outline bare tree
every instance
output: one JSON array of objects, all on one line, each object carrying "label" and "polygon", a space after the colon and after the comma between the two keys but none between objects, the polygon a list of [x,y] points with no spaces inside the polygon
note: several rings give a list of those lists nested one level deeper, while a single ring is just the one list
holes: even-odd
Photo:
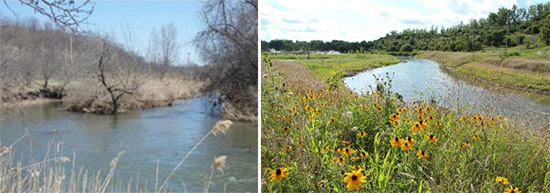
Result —
[{"label": "bare tree", "polygon": [[198,33],[194,42],[198,49],[203,60],[213,67],[212,76],[217,78],[209,85],[209,90],[219,90],[229,101],[238,104],[252,105],[249,110],[255,111],[254,105],[257,105],[257,100],[250,99],[256,91],[249,91],[251,87],[257,89],[258,68],[257,57],[258,50],[257,43],[258,38],[257,33],[257,15],[258,13],[257,0],[233,1],[218,0],[207,2],[204,6],[202,12],[202,19],[207,27],[204,31]]},{"label": "bare tree", "polygon": [[178,61],[179,57],[179,52],[181,47],[177,40],[177,30],[175,26],[171,23],[167,25],[162,27],[161,27],[159,32],[157,33],[156,29],[153,29],[150,34],[150,40],[147,54],[150,61],[159,65],[160,67],[161,78],[163,78],[168,69],[172,66]]},{"label": "bare tree", "polygon": [[[82,1],[66,0],[52,0],[54,1],[46,0],[18,0],[21,4],[31,8],[42,15],[47,17],[57,24],[69,28],[73,32],[80,32],[81,30],[80,24],[85,23],[89,17],[93,13],[94,7],[94,3],[89,0]],[[3,0],[6,7],[14,13],[9,6],[7,0]]]},{"label": "bare tree", "polygon": [[96,73],[96,76],[99,82],[107,92],[110,97],[112,107],[110,113],[115,114],[119,111],[120,100],[125,94],[131,95],[135,93],[139,88],[142,83],[138,77],[140,64],[138,64],[134,61],[128,60],[130,57],[125,56],[115,47],[108,40],[104,40],[101,47],[101,51],[98,57]]}]

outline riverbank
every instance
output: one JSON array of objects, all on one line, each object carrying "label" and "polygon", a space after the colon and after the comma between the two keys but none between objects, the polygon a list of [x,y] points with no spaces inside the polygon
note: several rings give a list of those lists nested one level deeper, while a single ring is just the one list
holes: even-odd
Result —
[{"label": "riverbank", "polygon": [[308,58],[307,54],[299,53],[281,53],[277,54],[268,54],[272,59],[294,60],[310,69],[313,75],[321,80],[327,79],[331,74],[339,71],[343,71],[345,77],[353,76],[361,72],[374,68],[395,64],[399,63],[401,61],[396,57],[391,55],[369,54],[358,53],[350,54],[328,54],[310,53]]},{"label": "riverbank", "polygon": [[[369,180],[358,184],[359,191],[374,192],[404,192],[420,189],[436,192],[456,192],[471,191],[482,192],[503,189],[510,186],[516,187],[525,192],[545,191],[550,185],[545,176],[549,176],[550,151],[547,149],[549,132],[546,128],[524,128],[525,120],[519,120],[512,117],[491,116],[474,111],[464,111],[471,106],[452,106],[459,109],[442,107],[439,103],[426,101],[402,102],[388,89],[383,89],[379,92],[359,96],[345,88],[327,91],[327,85],[312,75],[309,68],[292,61],[271,61],[267,59],[262,68],[262,127],[261,131],[262,153],[262,191],[267,192],[279,191],[286,192],[298,192],[310,190],[321,192],[347,190],[345,177],[352,172],[359,172]],[[280,170],[288,171],[288,175],[283,175],[281,181],[274,181],[275,171]],[[392,81],[381,79],[376,82],[390,87]],[[496,182],[497,177],[507,179],[507,185]]]},{"label": "riverbank", "polygon": [[528,52],[527,51],[521,52],[515,51],[495,53],[487,52],[474,52],[470,53],[458,52],[423,52],[415,57],[430,59],[440,63],[446,70],[459,75],[459,77],[482,82],[494,86],[542,94],[545,95],[550,95],[550,47],[547,48],[543,48],[537,51],[532,50]]},{"label": "riverbank", "polygon": [[[54,101],[62,101],[71,104],[67,109],[69,111],[85,113],[104,114],[110,114],[112,110],[112,106],[111,99],[103,87],[93,80],[78,80],[69,83],[61,89],[57,85],[50,86],[55,89],[48,89],[38,88],[31,86],[19,92],[5,92],[0,108],[8,108],[17,105],[29,105]],[[120,98],[119,104],[119,113],[130,111],[169,106],[176,100],[188,99],[197,96],[206,85],[206,81],[185,80],[175,77],[168,77],[163,79],[151,78],[145,79],[137,90]],[[54,94],[47,94],[55,92]]]}]

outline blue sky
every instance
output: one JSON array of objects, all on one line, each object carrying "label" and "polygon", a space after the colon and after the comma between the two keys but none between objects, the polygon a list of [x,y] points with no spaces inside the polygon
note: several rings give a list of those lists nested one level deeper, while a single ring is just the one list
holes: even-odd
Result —
[{"label": "blue sky", "polygon": [[326,41],[337,40],[353,41],[374,40],[384,36],[392,30],[400,31],[409,28],[429,28],[433,25],[447,27],[458,24],[462,21],[467,24],[470,19],[486,18],[489,12],[497,12],[498,8],[505,7],[510,8],[515,4],[522,8],[526,8],[530,5],[543,2],[548,2],[548,0],[382,0],[341,0],[337,1],[317,0],[262,0],[260,4],[261,40],[285,39],[296,40],[322,40]]},{"label": "blue sky", "polygon": [[[182,45],[181,52],[179,57],[182,62],[186,63],[189,53],[191,61],[197,63],[202,63],[196,53],[194,45],[190,41],[194,38],[196,33],[206,28],[201,22],[199,12],[204,2],[196,1],[95,1],[94,13],[90,17],[87,24],[82,26],[84,29],[103,34],[105,33],[112,34],[114,33],[115,39],[122,43],[122,32],[128,25],[136,37],[137,41],[136,46],[139,52],[143,54],[148,44],[150,37],[150,33],[155,27],[157,31],[162,27],[172,22],[177,29],[178,35],[177,40]],[[23,6],[18,2],[8,0],[8,4],[18,15],[16,16],[7,9],[3,2],[0,5],[0,15],[14,18],[18,17],[25,18],[32,16],[46,22],[46,18],[35,12],[30,8]]]}]

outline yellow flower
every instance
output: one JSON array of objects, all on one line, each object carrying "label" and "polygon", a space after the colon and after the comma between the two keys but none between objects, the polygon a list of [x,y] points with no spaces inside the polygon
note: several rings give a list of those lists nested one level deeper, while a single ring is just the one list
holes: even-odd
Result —
[{"label": "yellow flower", "polygon": [[420,150],[418,150],[416,154],[419,159],[424,159],[424,160],[428,157],[429,157],[428,153],[424,151]]},{"label": "yellow flower", "polygon": [[406,141],[405,142],[400,145],[402,146],[400,146],[402,150],[406,151],[410,149],[412,146],[412,144],[411,144]]},{"label": "yellow flower", "polygon": [[430,134],[426,136],[425,139],[431,143],[434,142],[434,143],[438,141],[438,138],[432,134]]},{"label": "yellow flower", "polygon": [[336,123],[336,119],[335,118],[331,118],[330,121],[331,125],[332,124]]},{"label": "yellow flower", "polygon": [[328,146],[325,146],[322,150],[323,152],[328,151],[329,147],[328,149]]},{"label": "yellow flower", "polygon": [[390,141],[390,143],[392,146],[393,147],[401,145],[401,140],[396,137]]},{"label": "yellow flower", "polygon": [[464,122],[468,120],[465,116],[462,116],[460,120]]},{"label": "yellow flower", "polygon": [[362,183],[366,182],[365,179],[367,177],[363,176],[363,175],[361,171],[363,169],[358,169],[360,170],[349,172],[351,173],[345,173],[346,177],[344,178],[344,182],[348,182],[347,185],[348,190],[352,190],[354,189],[359,190],[359,188],[362,184]]},{"label": "yellow flower", "polygon": [[362,131],[358,132],[357,136],[361,137],[362,138],[366,136],[366,132]]},{"label": "yellow flower", "polygon": [[356,151],[351,148],[345,148],[343,151],[344,154],[349,155],[354,153]]},{"label": "yellow flower", "polygon": [[496,179],[496,182],[500,182],[504,185],[507,185],[508,183],[508,182],[507,178],[502,177],[498,176]]},{"label": "yellow flower", "polygon": [[289,132],[290,128],[288,127],[283,127],[282,129],[283,133],[285,133]]},{"label": "yellow flower", "polygon": [[408,137],[406,142],[407,142],[412,145],[416,142],[414,141],[416,140],[412,139],[410,136]]},{"label": "yellow flower", "polygon": [[331,162],[333,164],[337,164],[339,160],[339,158],[333,158]]},{"label": "yellow flower", "polygon": [[302,142],[298,141],[297,144],[297,146],[303,146],[304,144]]},{"label": "yellow flower", "polygon": [[344,140],[343,139],[342,143],[347,144],[349,144],[349,142]]},{"label": "yellow flower", "polygon": [[478,135],[474,135],[473,138],[474,140],[478,140],[479,138],[479,136]]},{"label": "yellow flower", "polygon": [[343,157],[339,157],[338,160],[339,163],[342,164],[345,162],[345,157],[341,156]]},{"label": "yellow flower", "polygon": [[499,115],[498,117],[497,115],[497,120],[502,120],[503,118],[503,117]]},{"label": "yellow flower", "polygon": [[277,170],[270,172],[270,174],[271,182],[275,181],[273,180],[278,181],[276,182],[283,180],[281,179],[288,176],[288,172],[286,168],[278,168]]},{"label": "yellow flower", "polygon": [[421,130],[422,128],[421,124],[418,122],[417,122],[409,129],[413,132],[415,132]]},{"label": "yellow flower", "polygon": [[434,119],[431,115],[430,117],[429,115],[428,120],[432,121]]},{"label": "yellow flower", "polygon": [[368,154],[364,152],[360,152],[360,156],[364,158],[364,156],[365,158]]},{"label": "yellow flower", "polygon": [[439,122],[436,122],[435,124],[436,126],[440,126],[443,125]]},{"label": "yellow flower", "polygon": [[514,187],[510,186],[510,188],[506,188],[504,193],[521,193],[521,191],[517,188],[514,189]]},{"label": "yellow flower", "polygon": [[419,123],[421,127],[421,130],[423,130],[429,127],[423,120],[420,120]]},{"label": "yellow flower", "polygon": [[287,151],[287,152],[292,150],[292,147],[290,146],[285,146],[285,151]]}]

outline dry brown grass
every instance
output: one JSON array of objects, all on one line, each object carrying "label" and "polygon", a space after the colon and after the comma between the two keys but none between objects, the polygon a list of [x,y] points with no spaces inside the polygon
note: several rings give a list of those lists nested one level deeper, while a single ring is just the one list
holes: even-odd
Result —
[{"label": "dry brown grass", "polygon": [[[120,112],[145,109],[172,105],[171,104],[176,100],[192,98],[197,95],[206,84],[205,82],[192,80],[185,80],[177,76],[168,76],[162,79],[151,77],[142,77],[142,84],[135,93],[131,95],[124,95],[120,101]],[[108,94],[96,80],[88,79],[68,86],[67,91],[68,96],[64,99],[74,104],[68,110],[89,113],[108,113],[112,107],[110,103],[111,100]]]}]

